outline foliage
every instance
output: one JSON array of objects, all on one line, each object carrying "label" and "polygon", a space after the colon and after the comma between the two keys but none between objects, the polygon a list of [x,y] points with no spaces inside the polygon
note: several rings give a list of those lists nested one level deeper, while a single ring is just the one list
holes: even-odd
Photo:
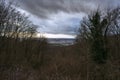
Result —
[{"label": "foliage", "polygon": [[94,61],[97,63],[103,63],[105,62],[107,58],[107,54],[105,46],[106,46],[105,39],[106,39],[104,33],[104,31],[103,31],[107,24],[108,24],[106,19],[103,19],[102,21],[101,15],[99,11],[96,11],[93,15],[88,17],[88,20],[84,21],[86,20],[83,21],[81,25],[82,33],[83,37],[87,39],[88,41],[89,39],[90,48],[90,52]]}]

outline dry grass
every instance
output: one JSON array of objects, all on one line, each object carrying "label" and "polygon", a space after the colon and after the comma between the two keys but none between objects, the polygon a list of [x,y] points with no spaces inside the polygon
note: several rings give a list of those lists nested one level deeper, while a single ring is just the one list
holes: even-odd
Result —
[{"label": "dry grass", "polygon": [[[83,42],[78,45],[66,46],[55,46],[47,45],[47,47],[41,48],[43,47],[38,46],[39,40],[37,43],[35,40],[22,42],[17,42],[17,44],[15,43],[13,39],[9,46],[7,45],[10,48],[5,47],[4,51],[0,50],[2,51],[0,61],[1,59],[0,68],[0,80],[120,80],[120,62],[118,54],[118,52],[115,53],[111,52],[116,50],[115,47],[111,47],[112,46],[116,44],[111,44],[110,54],[109,56],[113,55],[115,56],[109,57],[109,58],[106,64],[98,65],[100,64],[95,64],[92,60],[90,56],[88,46],[84,43]],[[41,63],[40,59],[41,61],[41,54],[42,54],[44,53],[43,58]],[[27,45],[23,47],[23,43]],[[5,51],[8,50],[10,51]],[[27,51],[27,56],[26,54]],[[39,55],[38,53],[39,51]],[[32,55],[32,59],[31,57]]]}]

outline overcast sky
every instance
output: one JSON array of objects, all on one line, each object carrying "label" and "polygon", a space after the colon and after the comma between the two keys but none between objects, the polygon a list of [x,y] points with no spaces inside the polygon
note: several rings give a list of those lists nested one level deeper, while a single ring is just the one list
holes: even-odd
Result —
[{"label": "overcast sky", "polygon": [[98,6],[105,9],[105,8],[110,7],[114,7],[120,5],[120,0],[13,0],[16,2],[21,6],[17,9],[23,13],[26,13],[26,15],[30,15],[30,19],[33,23],[39,27],[38,31],[40,31],[42,33],[59,34],[64,34],[75,35],[77,30],[78,30],[81,19],[86,15],[97,8],[98,8]]}]

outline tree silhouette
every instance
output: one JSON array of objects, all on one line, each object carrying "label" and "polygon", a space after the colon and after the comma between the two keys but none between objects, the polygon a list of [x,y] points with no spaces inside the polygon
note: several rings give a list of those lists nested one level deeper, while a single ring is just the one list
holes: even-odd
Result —
[{"label": "tree silhouette", "polygon": [[108,24],[106,17],[103,18],[101,15],[101,13],[98,9],[97,11],[93,13],[93,15],[88,16],[88,19],[84,19],[81,24],[80,32],[80,36],[81,36],[87,40],[89,40],[90,48],[90,52],[92,56],[92,59],[97,63],[105,63],[107,59],[107,49],[106,47],[107,43],[106,45],[107,41],[106,43],[107,39],[106,34],[103,33],[105,33],[105,29]]}]

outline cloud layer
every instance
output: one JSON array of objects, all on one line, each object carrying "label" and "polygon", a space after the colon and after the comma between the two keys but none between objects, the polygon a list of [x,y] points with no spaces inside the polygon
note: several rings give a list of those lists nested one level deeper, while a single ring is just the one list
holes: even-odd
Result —
[{"label": "cloud layer", "polygon": [[100,6],[101,8],[114,7],[120,5],[120,0],[15,0],[20,6],[19,11],[24,12],[30,15],[30,19],[35,25],[39,26],[39,30],[38,31],[45,33],[63,34],[76,34],[76,32],[78,28],[80,21],[82,18],[84,16],[94,10]]},{"label": "cloud layer", "polygon": [[22,5],[20,6],[23,10],[24,9],[29,12],[41,18],[49,18],[50,14],[55,14],[60,12],[61,11],[68,13],[83,12],[87,13],[91,11],[92,10],[93,10],[99,6],[104,7],[110,6],[114,6],[119,5],[120,1],[118,0],[15,0],[19,3],[18,4]]}]

